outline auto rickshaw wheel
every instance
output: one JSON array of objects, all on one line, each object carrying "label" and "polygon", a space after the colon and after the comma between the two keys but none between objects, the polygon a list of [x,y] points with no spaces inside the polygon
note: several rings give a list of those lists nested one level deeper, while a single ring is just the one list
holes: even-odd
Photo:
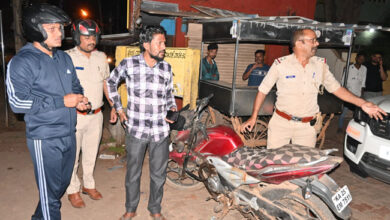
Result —
[{"label": "auto rickshaw wheel", "polygon": [[231,120],[233,124],[234,129],[236,132],[241,138],[244,143],[245,146],[252,147],[265,147],[267,143],[267,141],[268,123],[263,120],[259,118],[257,119],[252,131],[243,133],[240,132],[240,128],[242,123],[240,118],[236,117],[232,117]]},{"label": "auto rickshaw wheel", "polygon": [[232,126],[232,125],[229,118],[223,114],[209,106],[208,106],[205,111],[203,115],[201,116],[201,120],[205,125],[207,127],[212,127],[218,125]]}]

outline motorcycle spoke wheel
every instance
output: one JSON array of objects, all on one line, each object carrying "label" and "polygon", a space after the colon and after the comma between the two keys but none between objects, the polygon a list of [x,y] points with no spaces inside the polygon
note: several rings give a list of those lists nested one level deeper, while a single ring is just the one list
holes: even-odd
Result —
[{"label": "motorcycle spoke wheel", "polygon": [[[167,176],[166,181],[169,186],[176,188],[185,190],[189,190],[193,189],[193,190],[202,188],[203,187],[203,183],[196,180],[186,174],[183,178],[182,173],[182,167],[177,164],[175,160],[170,160],[168,163],[167,172]],[[187,167],[192,173],[197,173],[198,167],[197,169],[197,165],[193,162],[189,161]]]}]

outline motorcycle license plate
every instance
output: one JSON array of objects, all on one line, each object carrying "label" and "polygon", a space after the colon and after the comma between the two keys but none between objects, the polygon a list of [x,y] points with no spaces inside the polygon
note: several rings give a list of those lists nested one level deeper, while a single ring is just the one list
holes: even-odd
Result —
[{"label": "motorcycle license plate", "polygon": [[344,186],[332,196],[332,200],[338,212],[342,212],[348,205],[352,200],[352,197],[349,190],[347,186],[346,185]]}]

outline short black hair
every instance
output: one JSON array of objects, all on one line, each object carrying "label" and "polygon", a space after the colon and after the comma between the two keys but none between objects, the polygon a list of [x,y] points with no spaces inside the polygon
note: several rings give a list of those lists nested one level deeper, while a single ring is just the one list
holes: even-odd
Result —
[{"label": "short black hair", "polygon": [[265,53],[265,50],[256,50],[254,54],[257,55],[255,54],[262,53],[264,57]]},{"label": "short black hair", "polygon": [[152,40],[154,35],[157,34],[162,34],[165,36],[166,36],[166,32],[164,28],[158,25],[153,25],[155,26],[146,26],[140,31],[139,38],[140,47],[141,53],[145,51],[145,48],[143,47],[143,43],[150,43]]},{"label": "short black hair", "polygon": [[293,48],[294,48],[297,41],[302,40],[300,39],[304,36],[304,32],[305,30],[309,30],[313,31],[312,29],[308,28],[304,28],[302,29],[298,29],[294,31],[290,39],[290,47]]},{"label": "short black hair", "polygon": [[365,54],[363,52],[359,52],[356,54],[356,58],[360,56],[364,56],[365,58]]},{"label": "short black hair", "polygon": [[212,43],[208,45],[207,49],[209,50],[218,49],[218,45],[216,43]]},{"label": "short black hair", "polygon": [[380,51],[376,51],[371,54],[372,55],[381,55],[382,59],[383,57],[383,53]]}]

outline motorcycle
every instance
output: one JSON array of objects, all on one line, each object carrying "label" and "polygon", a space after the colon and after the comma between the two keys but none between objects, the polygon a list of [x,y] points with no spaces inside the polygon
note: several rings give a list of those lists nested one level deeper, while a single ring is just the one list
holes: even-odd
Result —
[{"label": "motorcycle", "polygon": [[211,198],[219,203],[213,210],[219,214],[216,219],[222,219],[232,209],[236,209],[247,219],[290,219],[294,220],[307,219],[322,219],[326,220],[339,218],[348,220],[351,216],[351,211],[348,205],[352,199],[351,195],[347,186],[339,187],[335,181],[326,174],[336,167],[342,162],[343,158],[329,155],[338,149],[321,150],[298,145],[290,144],[277,149],[262,149],[245,147],[239,136],[229,127],[221,125],[207,128],[201,120],[203,111],[213,94],[198,101],[195,111],[184,110],[179,114],[190,113],[182,117],[187,119],[183,129],[172,132],[171,137],[172,143],[170,147],[169,161],[167,171],[167,184],[180,189],[198,189],[204,185],[210,194]]}]

